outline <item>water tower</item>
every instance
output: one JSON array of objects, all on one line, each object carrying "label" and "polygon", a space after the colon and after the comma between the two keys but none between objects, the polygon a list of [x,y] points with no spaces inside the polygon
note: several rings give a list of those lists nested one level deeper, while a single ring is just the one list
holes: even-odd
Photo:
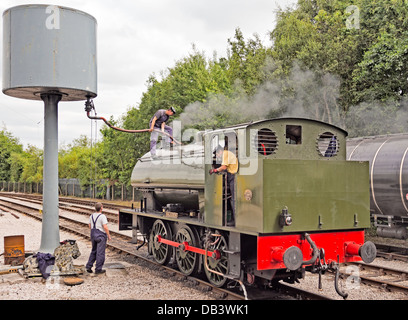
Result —
[{"label": "water tower", "polygon": [[43,216],[40,252],[52,253],[59,244],[58,172],[58,102],[63,101],[78,101],[96,97],[97,93],[96,34],[97,23],[94,17],[81,11],[65,7],[50,5],[38,5],[33,4],[13,7],[3,12],[3,93],[13,97],[31,100],[42,100],[44,104],[44,161]]}]

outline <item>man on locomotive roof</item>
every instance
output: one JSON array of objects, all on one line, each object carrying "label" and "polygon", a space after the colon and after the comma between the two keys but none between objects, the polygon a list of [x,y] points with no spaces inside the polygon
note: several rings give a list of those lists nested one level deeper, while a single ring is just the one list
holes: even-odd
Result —
[{"label": "man on locomotive roof", "polygon": [[149,125],[150,125],[149,132],[151,132],[150,143],[150,148],[151,156],[155,158],[156,152],[156,146],[159,135],[158,131],[153,129],[159,129],[163,132],[166,132],[168,135],[165,141],[169,144],[174,143],[171,138],[173,134],[172,128],[166,124],[170,116],[175,115],[176,111],[174,107],[170,107],[168,110],[162,109],[158,110],[151,119]]},{"label": "man on locomotive roof", "polygon": [[226,171],[227,175],[227,187],[229,190],[231,196],[230,201],[231,199],[231,209],[232,213],[231,220],[226,224],[230,226],[235,226],[235,176],[238,170],[239,163],[237,158],[235,154],[229,150],[225,150],[219,145],[215,151],[217,160],[216,163],[221,163],[221,166],[215,169],[214,168],[209,171],[210,175],[214,173],[218,173]]}]

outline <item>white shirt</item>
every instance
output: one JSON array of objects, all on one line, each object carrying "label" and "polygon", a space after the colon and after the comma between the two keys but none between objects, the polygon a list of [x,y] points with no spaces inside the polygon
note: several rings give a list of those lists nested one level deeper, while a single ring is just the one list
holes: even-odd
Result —
[{"label": "white shirt", "polygon": [[[97,212],[96,212],[91,215],[89,220],[91,225],[91,229],[94,227],[92,219],[92,216],[94,221],[96,220],[96,228],[105,233],[106,233],[103,227],[103,225],[108,223],[106,216],[104,214]],[[100,214],[100,216],[97,220],[97,218]]]}]

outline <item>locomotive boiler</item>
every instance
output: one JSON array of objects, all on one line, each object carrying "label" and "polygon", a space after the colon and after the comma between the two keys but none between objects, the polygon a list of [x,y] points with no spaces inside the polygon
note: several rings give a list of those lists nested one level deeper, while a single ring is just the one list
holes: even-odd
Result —
[{"label": "locomotive boiler", "polygon": [[[358,161],[346,161],[346,132],[339,128],[319,121],[297,118],[279,118],[248,123],[227,128],[200,133],[194,143],[171,149],[162,149],[157,152],[158,158],[151,158],[149,153],[140,158],[134,168],[131,179],[132,185],[143,192],[140,209],[120,209],[119,229],[132,229],[134,240],[141,235],[146,239],[149,252],[158,263],[166,264],[172,259],[184,274],[189,275],[203,272],[213,285],[222,286],[228,281],[237,281],[242,285],[268,284],[273,286],[274,282],[281,280],[292,283],[305,276],[305,270],[321,274],[331,268],[338,272],[338,265],[343,262],[356,261],[372,262],[377,254],[373,243],[364,241],[364,229],[370,228],[370,216],[369,173],[368,162]],[[231,197],[225,174],[209,174],[210,170],[221,164],[214,151],[219,147],[234,153],[238,159],[239,167],[235,180],[235,197]],[[337,286],[338,294],[346,296]]]}]

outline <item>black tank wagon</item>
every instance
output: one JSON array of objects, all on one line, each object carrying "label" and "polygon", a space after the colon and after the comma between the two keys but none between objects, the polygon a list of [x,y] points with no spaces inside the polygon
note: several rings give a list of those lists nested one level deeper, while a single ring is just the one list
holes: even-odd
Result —
[{"label": "black tank wagon", "polygon": [[369,161],[370,193],[370,207],[372,218],[377,229],[377,235],[385,237],[404,239],[408,237],[407,229],[408,223],[408,134],[397,134],[376,136],[350,139],[347,142],[347,159],[354,161]]}]

